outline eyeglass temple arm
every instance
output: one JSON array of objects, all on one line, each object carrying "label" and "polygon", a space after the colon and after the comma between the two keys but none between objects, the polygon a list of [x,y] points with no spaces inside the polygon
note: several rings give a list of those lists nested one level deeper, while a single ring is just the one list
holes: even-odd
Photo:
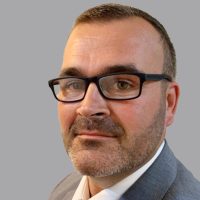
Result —
[{"label": "eyeglass temple arm", "polygon": [[172,80],[172,79],[169,75],[163,74],[145,74],[144,80],[145,78],[146,82],[148,80],[149,81],[153,81],[165,79],[171,82]]}]

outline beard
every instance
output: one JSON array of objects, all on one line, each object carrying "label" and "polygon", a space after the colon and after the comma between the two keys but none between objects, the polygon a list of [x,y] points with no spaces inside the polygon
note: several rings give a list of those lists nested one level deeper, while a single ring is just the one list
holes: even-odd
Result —
[{"label": "beard", "polygon": [[[163,139],[164,130],[165,106],[161,103],[159,108],[152,118],[151,122],[147,125],[145,127],[141,127],[137,134],[133,129],[133,132],[128,134],[125,131],[122,125],[113,121],[110,117],[106,117],[102,118],[97,116],[89,117],[85,117],[81,116],[76,119],[68,131],[63,132],[63,138],[65,147],[68,154],[72,162],[75,167],[81,174],[94,177],[102,177],[125,173],[131,173],[135,171],[153,157],[160,144]],[[112,138],[107,141],[103,140],[90,140],[78,137],[81,130],[96,131],[100,132],[107,136]]]}]

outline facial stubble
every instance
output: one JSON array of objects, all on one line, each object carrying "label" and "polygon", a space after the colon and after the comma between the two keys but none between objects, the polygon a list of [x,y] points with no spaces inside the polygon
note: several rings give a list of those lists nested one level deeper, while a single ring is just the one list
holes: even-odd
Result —
[{"label": "facial stubble", "polygon": [[[162,140],[164,128],[165,111],[165,107],[161,102],[158,111],[153,115],[151,123],[147,127],[143,127],[138,133],[132,135],[127,135],[123,127],[119,124],[115,122],[109,117],[102,118],[96,117],[92,117],[88,118],[84,117],[80,117],[75,120],[69,131],[63,133],[63,138],[65,146],[71,160],[75,167],[81,174],[90,176],[95,177],[100,177],[111,176],[116,174],[120,174],[129,172],[133,172],[148,161],[153,155],[157,149],[160,142]],[[76,137],[82,129],[87,130],[93,130],[102,132],[108,136],[114,137],[113,138],[112,142],[104,142],[96,140],[87,140]],[[124,140],[129,143],[123,143]]]}]

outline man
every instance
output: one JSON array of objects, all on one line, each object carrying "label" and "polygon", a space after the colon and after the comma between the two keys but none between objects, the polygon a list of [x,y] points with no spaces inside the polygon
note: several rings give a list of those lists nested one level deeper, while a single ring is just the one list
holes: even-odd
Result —
[{"label": "man", "polygon": [[175,50],[165,29],[156,19],[144,12],[135,8],[116,4],[104,4],[88,10],[78,17],[66,44],[63,62],[59,78],[50,80],[49,84],[58,103],[58,110],[64,144],[68,154],[78,172],[72,173],[59,183],[51,195],[50,200],[119,200],[158,200],[162,199],[169,200],[178,200],[200,199],[200,184],[192,175],[174,156],[165,140],[166,129],[173,121],[179,96],[179,85],[175,82],[176,70],[176,63]]}]

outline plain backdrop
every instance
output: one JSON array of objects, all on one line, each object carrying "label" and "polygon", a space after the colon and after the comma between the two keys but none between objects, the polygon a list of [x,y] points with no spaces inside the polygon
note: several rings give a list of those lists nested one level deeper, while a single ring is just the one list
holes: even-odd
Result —
[{"label": "plain backdrop", "polygon": [[[81,12],[90,7],[110,1],[82,0],[75,0],[71,1],[63,0],[54,1],[48,0],[1,0],[0,5],[0,105],[0,190],[0,199],[7,200],[15,199],[20,200],[42,200],[47,199],[51,191],[58,181],[71,171],[72,167],[65,152],[60,134],[59,124],[57,118],[57,103],[48,87],[47,81],[57,76],[62,61],[63,47],[64,49],[66,39],[74,20]],[[200,44],[199,40],[200,32],[199,22],[200,16],[198,0],[185,1],[173,0],[164,1],[154,0],[133,0],[131,1],[112,1],[129,5],[134,5],[148,12],[161,21],[166,28],[173,42],[177,52],[178,74],[177,80],[181,86],[181,97],[175,121],[173,125],[168,129],[167,137],[169,144],[178,158],[187,166],[198,179],[200,179],[200,163],[199,155],[200,151],[199,142],[200,137],[199,126],[199,108],[200,96],[199,87],[200,57],[199,53]]]}]

